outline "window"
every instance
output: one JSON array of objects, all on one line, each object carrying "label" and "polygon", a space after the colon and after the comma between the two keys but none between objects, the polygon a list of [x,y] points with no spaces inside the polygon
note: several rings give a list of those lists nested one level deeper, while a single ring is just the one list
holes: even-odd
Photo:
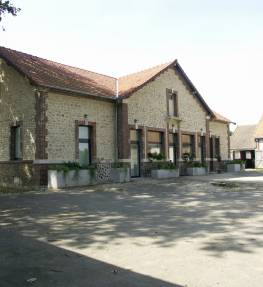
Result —
[{"label": "window", "polygon": [[241,156],[239,151],[234,151],[234,159],[241,159]]},{"label": "window", "polygon": [[10,149],[11,155],[11,160],[21,160],[22,158],[22,154],[21,143],[22,145],[21,136],[21,127],[19,126],[15,126],[11,127],[11,151]]},{"label": "window", "polygon": [[130,141],[137,142],[139,139],[139,134],[138,130],[130,130]]},{"label": "window", "polygon": [[177,158],[177,134],[169,134],[169,160],[174,163],[176,162]]},{"label": "window", "polygon": [[173,93],[168,96],[168,115],[172,117],[177,117],[178,115],[177,98],[177,94]]},{"label": "window", "polygon": [[81,166],[91,164],[91,140],[90,142],[91,136],[91,130],[89,126],[79,126],[79,162]]},{"label": "window", "polygon": [[191,135],[182,134],[182,155],[188,154],[191,157],[195,157],[195,150],[194,137],[195,136]]},{"label": "window", "polygon": [[162,132],[148,131],[147,137],[148,145],[148,153],[152,153],[163,154],[163,134]]}]

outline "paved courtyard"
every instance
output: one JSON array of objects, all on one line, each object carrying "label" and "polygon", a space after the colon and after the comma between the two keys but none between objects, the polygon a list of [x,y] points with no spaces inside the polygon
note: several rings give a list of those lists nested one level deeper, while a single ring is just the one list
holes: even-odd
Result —
[{"label": "paved courtyard", "polygon": [[206,287],[210,286],[239,287],[263,287],[263,173],[247,172],[234,175],[213,175],[201,177],[184,177],[174,180],[137,180],[127,184],[101,186],[67,190],[56,192],[33,192],[22,194],[0,194],[0,285],[4,287],[15,286],[22,286],[78,287],[82,286],[147,287]]}]

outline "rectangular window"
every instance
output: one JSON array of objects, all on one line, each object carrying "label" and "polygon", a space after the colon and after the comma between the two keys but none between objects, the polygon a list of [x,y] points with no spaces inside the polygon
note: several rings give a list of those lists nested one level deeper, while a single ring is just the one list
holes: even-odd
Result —
[{"label": "rectangular window", "polygon": [[164,154],[163,151],[163,134],[162,132],[148,131],[147,135],[148,147],[148,153],[151,153]]},{"label": "rectangular window", "polygon": [[172,117],[177,117],[178,115],[177,99],[177,95],[176,94],[172,94],[168,96],[168,115]]},{"label": "rectangular window", "polygon": [[241,156],[239,151],[234,151],[234,159],[241,159]]},{"label": "rectangular window", "polygon": [[187,156],[195,158],[195,147],[194,136],[192,135],[182,134],[181,143],[182,141],[182,156],[189,155]]},{"label": "rectangular window", "polygon": [[15,126],[11,127],[11,160],[20,160],[22,159],[21,142],[21,127],[19,126]]},{"label": "rectangular window", "polygon": [[170,132],[169,137],[169,160],[174,163],[176,162],[177,158],[177,134],[171,134]]},{"label": "rectangular window", "polygon": [[79,126],[79,162],[81,166],[83,166],[91,164],[91,139],[91,130],[89,126]]}]

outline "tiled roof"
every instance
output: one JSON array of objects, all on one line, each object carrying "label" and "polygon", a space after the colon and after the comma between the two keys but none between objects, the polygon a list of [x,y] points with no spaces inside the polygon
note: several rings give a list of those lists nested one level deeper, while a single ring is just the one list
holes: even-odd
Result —
[{"label": "tiled roof", "polygon": [[51,88],[58,90],[76,92],[106,98],[115,98],[116,92],[116,79],[108,76],[99,74],[89,71],[65,65],[20,52],[2,47],[0,47],[0,56],[20,72],[27,76],[34,84],[44,87]]},{"label": "tiled roof", "polygon": [[231,149],[236,150],[256,149],[255,148],[256,145],[255,140],[255,136],[257,125],[241,125],[243,126],[238,126],[231,137],[230,141],[231,145]]},{"label": "tiled roof", "polygon": [[213,112],[215,116],[215,119],[214,120],[227,123],[231,123],[232,121],[226,118],[220,114],[214,111]]},{"label": "tiled roof", "polygon": [[0,56],[20,72],[29,78],[32,83],[39,86],[48,88],[59,91],[70,92],[99,97],[114,99],[117,97],[117,84],[118,86],[118,96],[123,97],[127,96],[139,89],[149,82],[153,80],[164,71],[170,67],[174,67],[180,74],[189,87],[192,92],[199,100],[203,106],[210,115],[214,116],[213,112],[206,103],[185,73],[182,68],[176,60],[148,69],[116,79],[116,78],[81,69],[58,63],[31,55],[6,48],[0,46]]},{"label": "tiled roof", "polygon": [[139,72],[127,75],[119,78],[119,85],[118,83],[119,91],[119,96],[123,97],[137,90],[150,81],[156,78],[159,74],[170,66],[171,66],[177,61],[173,61],[168,63],[163,64],[147,69],[143,70]]},{"label": "tiled roof", "polygon": [[255,137],[258,138],[263,138],[263,114],[257,126]]}]

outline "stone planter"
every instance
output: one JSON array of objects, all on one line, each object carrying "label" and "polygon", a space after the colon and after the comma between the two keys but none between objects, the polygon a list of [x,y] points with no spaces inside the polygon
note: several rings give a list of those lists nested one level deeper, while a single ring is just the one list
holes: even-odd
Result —
[{"label": "stone planter", "polygon": [[240,172],[241,170],[241,165],[239,164],[227,164],[227,171],[230,172]]},{"label": "stone planter", "polygon": [[152,170],[151,173],[151,177],[157,179],[161,179],[174,178],[179,177],[179,169],[155,169],[157,170]]},{"label": "stone planter", "polygon": [[130,170],[129,168],[125,168],[121,167],[123,168],[112,168],[111,171],[111,180],[116,183],[130,182]]},{"label": "stone planter", "polygon": [[90,170],[86,170],[82,169],[84,170],[71,170],[67,172],[62,171],[50,170],[48,172],[48,188],[53,189],[58,189],[68,187],[72,187],[83,186],[92,184],[95,180],[95,176],[92,176]]},{"label": "stone planter", "polygon": [[206,175],[207,173],[206,168],[204,167],[187,167],[187,175],[192,176],[197,176]]}]

